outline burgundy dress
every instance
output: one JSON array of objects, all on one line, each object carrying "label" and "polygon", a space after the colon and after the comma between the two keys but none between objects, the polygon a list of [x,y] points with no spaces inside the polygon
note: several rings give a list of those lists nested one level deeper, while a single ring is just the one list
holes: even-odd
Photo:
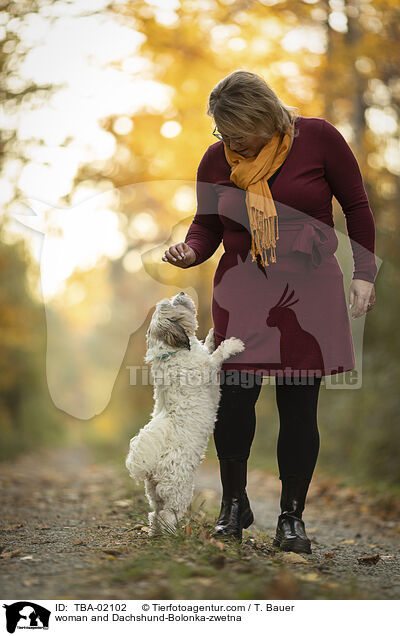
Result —
[{"label": "burgundy dress", "polygon": [[197,211],[184,240],[196,252],[196,260],[190,267],[201,264],[211,256],[223,240],[225,252],[220,259],[213,280],[212,315],[217,347],[223,339],[235,336],[243,340],[246,349],[223,364],[222,370],[239,369],[271,376],[331,375],[355,369],[355,356],[341,268],[334,254],[338,245],[332,214],[332,195],[336,197],[344,212],[354,260],[353,278],[374,282],[377,272],[374,253],[375,241],[375,224],[356,158],[340,132],[324,118],[300,116],[295,125],[299,132],[284,162],[268,181],[277,211],[279,237],[276,244],[276,262],[265,267],[252,260],[250,231],[244,191],[230,181],[230,167],[225,157],[222,141],[211,144],[201,159],[197,174]]}]

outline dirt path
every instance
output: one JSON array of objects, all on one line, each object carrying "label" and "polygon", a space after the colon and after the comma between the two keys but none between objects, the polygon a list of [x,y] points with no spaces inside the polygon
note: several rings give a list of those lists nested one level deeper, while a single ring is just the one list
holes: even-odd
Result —
[{"label": "dirt path", "polygon": [[[129,555],[132,549],[132,524],[129,514],[131,504],[128,500],[131,482],[123,469],[94,462],[89,450],[85,448],[69,448],[39,451],[0,465],[1,502],[0,579],[0,599],[59,599],[68,598],[119,599],[128,598],[123,582],[111,584],[99,574],[105,560],[115,558],[115,554]],[[332,588],[347,584],[357,590],[355,598],[398,599],[400,590],[400,521],[374,515],[370,502],[360,490],[334,488],[330,482],[319,479],[316,474],[311,485],[304,515],[307,532],[312,542],[312,555],[302,555],[295,567],[300,567],[303,581],[323,580]],[[278,478],[255,471],[249,471],[248,490],[256,521],[244,534],[245,541],[251,546],[251,539],[260,531],[264,532],[269,547],[274,535],[279,507],[280,484]],[[203,463],[196,474],[196,496],[218,506],[220,494],[219,474],[213,466]],[[277,551],[283,562],[291,565],[292,553],[284,554]],[[369,562],[359,563],[359,557],[371,557]],[[80,584],[85,582],[85,594],[80,596]]]}]

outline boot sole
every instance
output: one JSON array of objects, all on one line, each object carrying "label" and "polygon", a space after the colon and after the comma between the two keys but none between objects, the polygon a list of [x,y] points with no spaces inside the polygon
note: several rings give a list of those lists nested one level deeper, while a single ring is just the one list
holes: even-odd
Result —
[{"label": "boot sole", "polygon": [[281,541],[275,538],[273,541],[273,547],[279,547],[281,551],[292,551],[297,553],[302,552],[308,553],[312,553],[310,540],[307,540],[297,537],[293,539],[288,539]]}]

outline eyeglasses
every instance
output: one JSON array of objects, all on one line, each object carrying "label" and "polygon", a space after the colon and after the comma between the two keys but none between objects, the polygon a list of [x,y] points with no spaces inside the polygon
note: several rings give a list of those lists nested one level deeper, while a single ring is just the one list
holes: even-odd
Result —
[{"label": "eyeglasses", "polygon": [[215,127],[212,133],[214,136],[225,143],[228,143],[233,140],[239,143],[245,141],[246,137],[231,138],[224,136],[220,133],[218,132],[217,127]]},{"label": "eyeglasses", "polygon": [[[244,137],[230,138],[222,135],[217,129],[217,127],[215,127],[212,133],[214,136],[225,143],[228,143],[233,140],[240,144],[242,143],[246,143],[248,139],[248,137]],[[272,138],[267,138],[269,139],[265,139],[265,143],[267,143]],[[283,132],[281,135],[281,141],[283,138]]]}]

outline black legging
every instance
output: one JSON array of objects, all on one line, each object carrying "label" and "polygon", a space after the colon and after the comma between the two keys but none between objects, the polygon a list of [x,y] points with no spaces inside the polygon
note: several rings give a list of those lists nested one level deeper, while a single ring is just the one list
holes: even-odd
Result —
[{"label": "black legging", "polygon": [[[279,470],[279,478],[293,474],[311,477],[317,461],[320,440],[317,422],[317,405],[321,378],[315,378],[308,384],[289,384],[288,380],[280,378],[276,382],[276,399],[279,413],[280,425],[277,447],[277,455]],[[240,375],[240,382],[231,386],[225,382],[221,382],[221,396],[214,431],[214,440],[219,459],[248,459],[255,432],[256,422],[255,406],[261,390],[261,384],[251,379],[247,373],[242,371]]]}]

